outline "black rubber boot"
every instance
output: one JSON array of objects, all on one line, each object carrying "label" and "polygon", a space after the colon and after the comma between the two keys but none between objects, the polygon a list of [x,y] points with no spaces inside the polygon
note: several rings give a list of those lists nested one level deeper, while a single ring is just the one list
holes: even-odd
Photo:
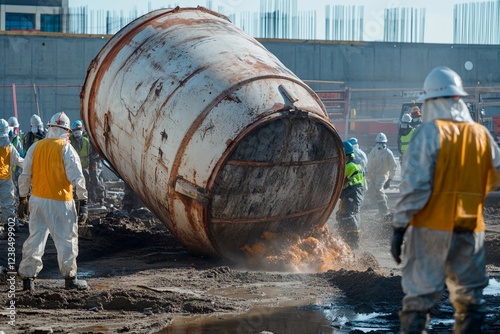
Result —
[{"label": "black rubber boot", "polygon": [[65,281],[65,288],[68,289],[87,290],[89,287],[86,281],[84,280],[80,280],[76,278],[66,278]]},{"label": "black rubber boot", "polygon": [[23,291],[34,291],[35,289],[34,278],[27,278],[23,279]]},{"label": "black rubber boot", "polygon": [[455,323],[453,329],[453,334],[464,334],[473,333],[478,334],[483,333],[482,329],[482,325],[484,321],[484,314],[479,312],[469,312],[467,313],[455,313],[454,315]]},{"label": "black rubber boot", "polygon": [[419,311],[411,312],[407,311],[403,312],[403,311],[399,313],[400,321],[400,334],[425,334],[428,332],[426,331],[428,320],[428,316],[427,312]]}]

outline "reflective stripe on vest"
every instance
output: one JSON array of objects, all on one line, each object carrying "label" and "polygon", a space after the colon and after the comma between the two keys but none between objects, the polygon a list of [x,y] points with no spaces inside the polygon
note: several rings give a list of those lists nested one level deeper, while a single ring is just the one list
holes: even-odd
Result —
[{"label": "reflective stripe on vest", "polygon": [[69,201],[73,199],[72,190],[72,185],[67,179],[62,156],[63,149],[67,143],[63,139],[57,138],[47,138],[39,141],[33,152],[32,173],[32,194],[42,198],[64,201]]},{"label": "reflective stripe on vest", "polygon": [[11,178],[10,158],[11,156],[11,145],[7,146],[0,146],[0,179],[2,180],[6,180]]},{"label": "reflective stripe on vest", "polygon": [[351,186],[355,186],[357,185],[364,186],[364,179],[365,179],[362,167],[358,164],[353,161],[350,161],[346,163],[345,179],[344,183],[343,188],[344,189]]},{"label": "reflective stripe on vest", "polygon": [[490,143],[486,128],[476,123],[465,123],[441,120],[435,121],[439,131],[440,147],[435,168],[432,193],[427,203],[422,210],[413,216],[410,224],[414,226],[446,231],[484,231],[485,227],[483,215],[483,200],[495,181],[496,170],[493,166]]},{"label": "reflective stripe on vest", "polygon": [[400,137],[400,141],[401,145],[400,149],[402,153],[403,154],[404,154],[411,140],[414,131],[415,131],[414,127],[413,129],[411,129],[409,133]]}]

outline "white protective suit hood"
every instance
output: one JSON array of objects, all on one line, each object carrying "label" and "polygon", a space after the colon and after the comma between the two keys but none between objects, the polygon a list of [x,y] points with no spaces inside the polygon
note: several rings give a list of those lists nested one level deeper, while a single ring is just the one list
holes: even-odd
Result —
[{"label": "white protective suit hood", "polygon": [[62,128],[53,126],[54,127],[49,127],[48,130],[46,137],[47,138],[59,138],[63,139],[67,141],[68,139],[69,134],[68,130],[66,130]]},{"label": "white protective suit hood", "polygon": [[9,146],[7,145],[11,144],[9,137],[4,137],[0,136],[0,146]]},{"label": "white protective suit hood", "polygon": [[470,123],[474,122],[471,116],[468,108],[463,99],[459,99],[452,97],[443,97],[445,98],[427,99],[422,106],[422,122],[427,123],[432,121],[436,119],[447,119],[454,120],[460,122],[466,122]]}]

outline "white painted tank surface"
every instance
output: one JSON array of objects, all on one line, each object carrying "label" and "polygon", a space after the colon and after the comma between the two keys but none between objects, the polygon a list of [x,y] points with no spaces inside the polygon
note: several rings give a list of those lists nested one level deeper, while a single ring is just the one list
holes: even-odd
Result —
[{"label": "white painted tank surface", "polygon": [[242,246],[252,243],[266,232],[294,231],[301,233],[323,226],[333,209],[340,193],[344,176],[344,158],[342,141],[327,116],[324,105],[311,89],[257,41],[232,24],[226,17],[205,8],[182,8],[154,10],[133,21],[112,37],[90,64],[81,96],[82,118],[92,141],[103,156],[184,246],[193,253],[215,255],[231,258],[240,254]]}]

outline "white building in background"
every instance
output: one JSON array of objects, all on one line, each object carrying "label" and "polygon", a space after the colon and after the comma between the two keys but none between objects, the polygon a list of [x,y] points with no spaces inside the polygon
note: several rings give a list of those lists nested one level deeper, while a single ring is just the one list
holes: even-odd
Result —
[{"label": "white building in background", "polygon": [[53,0],[49,1],[43,0],[0,0],[0,30],[11,31],[20,31],[18,30],[29,31],[56,32],[67,32],[67,26],[68,0]]},{"label": "white building in background", "polygon": [[[224,6],[213,6],[212,1],[208,0],[206,6],[227,16],[236,25],[255,38],[290,39],[314,40],[319,39],[342,41],[373,41],[419,43],[425,43],[426,9],[407,7],[387,8],[379,12],[366,12],[364,5],[327,5],[323,10],[298,10],[298,0],[260,0],[260,7],[258,11],[235,12],[226,12]],[[90,10],[85,6],[74,8],[68,8],[69,0],[0,0],[0,31],[33,31],[84,34],[113,34],[132,21],[145,13],[135,9],[127,11]],[[453,18],[453,40],[454,44],[500,44],[500,0],[479,2],[470,2],[454,5],[452,14]],[[165,3],[164,7],[173,7],[176,5]],[[155,9],[149,6],[148,11]]]},{"label": "white building in background", "polygon": [[454,5],[454,16],[453,29],[454,43],[459,44],[500,44],[500,0],[495,1],[489,1],[477,3],[465,3]]},{"label": "white building in background", "polygon": [[383,40],[387,42],[423,43],[425,34],[425,20],[426,8],[410,8],[399,7],[395,8],[384,9],[384,36]]},{"label": "white building in background", "polygon": [[352,6],[332,5],[334,6],[327,5],[325,12],[325,40],[359,41],[363,41],[364,25],[364,6]]}]

